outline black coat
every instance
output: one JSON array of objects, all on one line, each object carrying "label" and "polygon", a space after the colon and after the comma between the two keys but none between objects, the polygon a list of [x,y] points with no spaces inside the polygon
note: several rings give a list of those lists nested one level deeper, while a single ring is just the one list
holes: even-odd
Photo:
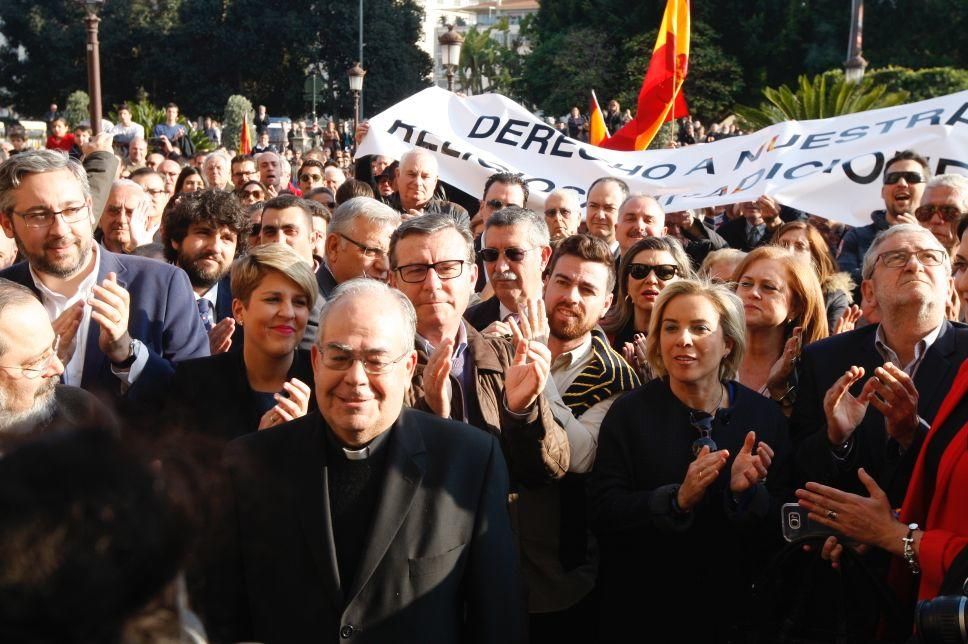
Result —
[{"label": "black coat", "polygon": [[222,614],[209,623],[215,641],[340,642],[342,637],[358,643],[431,642],[519,642],[524,610],[519,588],[517,561],[507,510],[508,474],[497,438],[474,428],[406,408],[389,430],[385,473],[370,532],[354,581],[339,579],[329,502],[326,432],[331,431],[319,413],[233,441],[226,452],[234,508],[226,522],[229,532],[224,549]]},{"label": "black coat", "polygon": [[[701,503],[684,517],[674,513],[671,503],[693,458],[690,446],[699,435],[689,422],[689,409],[675,397],[665,379],[656,379],[614,402],[602,424],[597,455],[589,486],[591,527],[599,539],[601,558],[598,587],[600,593],[602,642],[622,641],[652,624],[666,624],[681,642],[722,642],[733,629],[756,618],[750,614],[749,584],[780,543],[779,507],[790,494],[789,483],[791,449],[785,420],[777,404],[737,383],[729,383],[733,394],[730,407],[719,411],[714,421],[712,437],[720,449],[728,449],[731,457]],[[735,504],[729,491],[730,467],[749,430],[776,451],[766,484],[757,484]]]},{"label": "black coat", "polygon": [[470,307],[466,310],[463,317],[466,321],[478,331],[482,331],[494,322],[499,320],[500,316],[500,302],[495,295],[490,298]]}]

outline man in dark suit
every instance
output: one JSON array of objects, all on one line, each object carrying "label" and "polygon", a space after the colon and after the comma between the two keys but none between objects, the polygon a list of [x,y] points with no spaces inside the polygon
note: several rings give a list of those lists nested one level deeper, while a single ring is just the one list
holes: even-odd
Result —
[{"label": "man in dark suit", "polygon": [[855,473],[862,466],[887,493],[893,507],[900,507],[922,441],[963,360],[968,357],[968,327],[945,320],[945,306],[949,296],[951,263],[944,249],[928,230],[912,224],[900,224],[878,234],[864,259],[862,290],[878,311],[881,322],[829,338],[804,348],[799,374],[799,386],[790,424],[792,437],[798,445],[796,456],[800,481],[816,481],[851,492],[866,493]]},{"label": "man in dark suit", "polygon": [[324,307],[312,356],[319,413],[233,441],[227,452],[232,504],[219,587],[225,591],[208,623],[215,640],[283,642],[351,640],[355,642],[520,642],[523,613],[513,542],[506,507],[509,477],[496,438],[461,424],[403,408],[404,396],[418,359],[414,348],[415,312],[405,297],[376,280],[354,279],[339,288]]},{"label": "man in dark suit", "polygon": [[755,248],[769,243],[775,230],[784,223],[781,213],[781,206],[771,198],[764,195],[755,201],[742,202],[733,206],[740,209],[740,216],[721,225],[717,232],[728,244],[732,248],[748,252]]},{"label": "man in dark suit", "polygon": [[248,243],[249,218],[238,199],[230,193],[219,190],[207,190],[181,196],[176,204],[168,213],[161,230],[166,259],[186,272],[191,283],[200,317],[208,334],[211,354],[221,353],[241,344],[241,326],[237,330],[231,307],[232,297],[229,280],[229,274],[233,260],[245,253]]},{"label": "man in dark suit", "polygon": [[151,390],[172,374],[172,362],[208,354],[208,342],[194,304],[190,284],[182,270],[145,258],[113,254],[94,243],[90,192],[86,175],[80,165],[55,152],[42,150],[21,154],[0,165],[0,222],[7,236],[15,239],[27,260],[4,270],[0,276],[31,288],[40,298],[60,339],[59,353],[66,365],[64,381],[115,401],[124,396],[133,399]]}]

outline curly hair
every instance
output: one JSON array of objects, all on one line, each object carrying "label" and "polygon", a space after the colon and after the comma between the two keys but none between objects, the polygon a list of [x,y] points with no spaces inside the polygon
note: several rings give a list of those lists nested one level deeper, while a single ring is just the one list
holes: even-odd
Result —
[{"label": "curly hair", "polygon": [[174,247],[173,243],[181,244],[192,224],[205,223],[218,227],[225,226],[237,234],[236,258],[242,255],[247,251],[249,230],[251,226],[250,219],[237,197],[232,193],[219,190],[208,189],[194,193],[182,194],[173,208],[165,213],[162,224],[162,239],[166,260],[173,263],[177,260],[178,252]]}]

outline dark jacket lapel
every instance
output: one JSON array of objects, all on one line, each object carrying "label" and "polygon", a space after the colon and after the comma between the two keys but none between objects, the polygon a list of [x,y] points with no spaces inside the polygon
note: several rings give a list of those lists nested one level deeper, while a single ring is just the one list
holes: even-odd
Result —
[{"label": "dark jacket lapel", "polygon": [[424,475],[426,466],[426,451],[416,419],[417,413],[404,408],[400,416],[390,431],[395,431],[390,440],[387,467],[379,503],[371,528],[370,538],[361,560],[354,582],[347,595],[347,605],[353,601],[372,576],[394,539],[409,512]]},{"label": "dark jacket lapel", "polygon": [[293,442],[296,450],[290,455],[295,486],[298,491],[298,505],[299,521],[307,540],[307,544],[321,575],[325,589],[337,613],[342,612],[342,595],[335,549],[328,489],[326,452],[323,443],[325,438],[321,432],[328,431],[319,413],[311,413],[312,423],[302,435],[301,440]]}]

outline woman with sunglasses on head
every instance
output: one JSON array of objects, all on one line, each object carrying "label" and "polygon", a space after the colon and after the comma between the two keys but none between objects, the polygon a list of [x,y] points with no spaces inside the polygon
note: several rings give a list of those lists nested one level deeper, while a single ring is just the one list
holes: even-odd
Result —
[{"label": "woman with sunglasses on head", "polygon": [[677,280],[693,277],[690,261],[678,241],[670,237],[645,237],[631,246],[620,262],[618,285],[618,297],[615,305],[603,322],[602,326],[616,351],[622,352],[628,362],[638,368],[644,382],[652,378],[644,359],[645,338],[649,328],[652,310],[658,297],[664,288]]},{"label": "woman with sunglasses on head", "polygon": [[794,366],[802,346],[827,337],[828,329],[823,296],[817,276],[813,271],[804,269],[801,261],[795,258],[789,250],[775,246],[761,246],[748,253],[736,270],[733,277],[735,291],[742,301],[746,319],[746,338],[747,350],[738,370],[738,380],[747,387],[779,402],[787,413],[791,410],[796,393]]},{"label": "woman with sunglasses on head", "polygon": [[232,309],[236,322],[244,331],[242,350],[182,362],[178,364],[167,398],[180,406],[174,422],[219,440],[227,441],[247,433],[275,426],[304,415],[315,406],[313,374],[309,352],[298,348],[318,293],[317,281],[310,267],[286,244],[266,244],[252,249],[233,263],[231,274]]},{"label": "woman with sunglasses on head", "polygon": [[774,234],[773,243],[783,247],[792,252],[794,256],[816,272],[822,290],[828,327],[831,333],[852,330],[853,326],[860,314],[860,306],[854,306],[852,293],[855,286],[849,274],[845,272],[838,272],[837,265],[826,241],[820,231],[811,224],[804,221],[794,221],[783,224]]},{"label": "woman with sunglasses on head", "polygon": [[616,401],[602,423],[596,460],[589,485],[590,523],[599,540],[601,556],[598,584],[602,630],[600,641],[621,641],[647,623],[673,624],[678,642],[718,642],[735,640],[754,619],[749,591],[751,582],[779,544],[779,507],[789,494],[790,448],[785,419],[774,404],[733,380],[746,348],[742,303],[726,286],[688,279],[669,284],[654,303],[647,342],[647,358],[655,379]]}]

